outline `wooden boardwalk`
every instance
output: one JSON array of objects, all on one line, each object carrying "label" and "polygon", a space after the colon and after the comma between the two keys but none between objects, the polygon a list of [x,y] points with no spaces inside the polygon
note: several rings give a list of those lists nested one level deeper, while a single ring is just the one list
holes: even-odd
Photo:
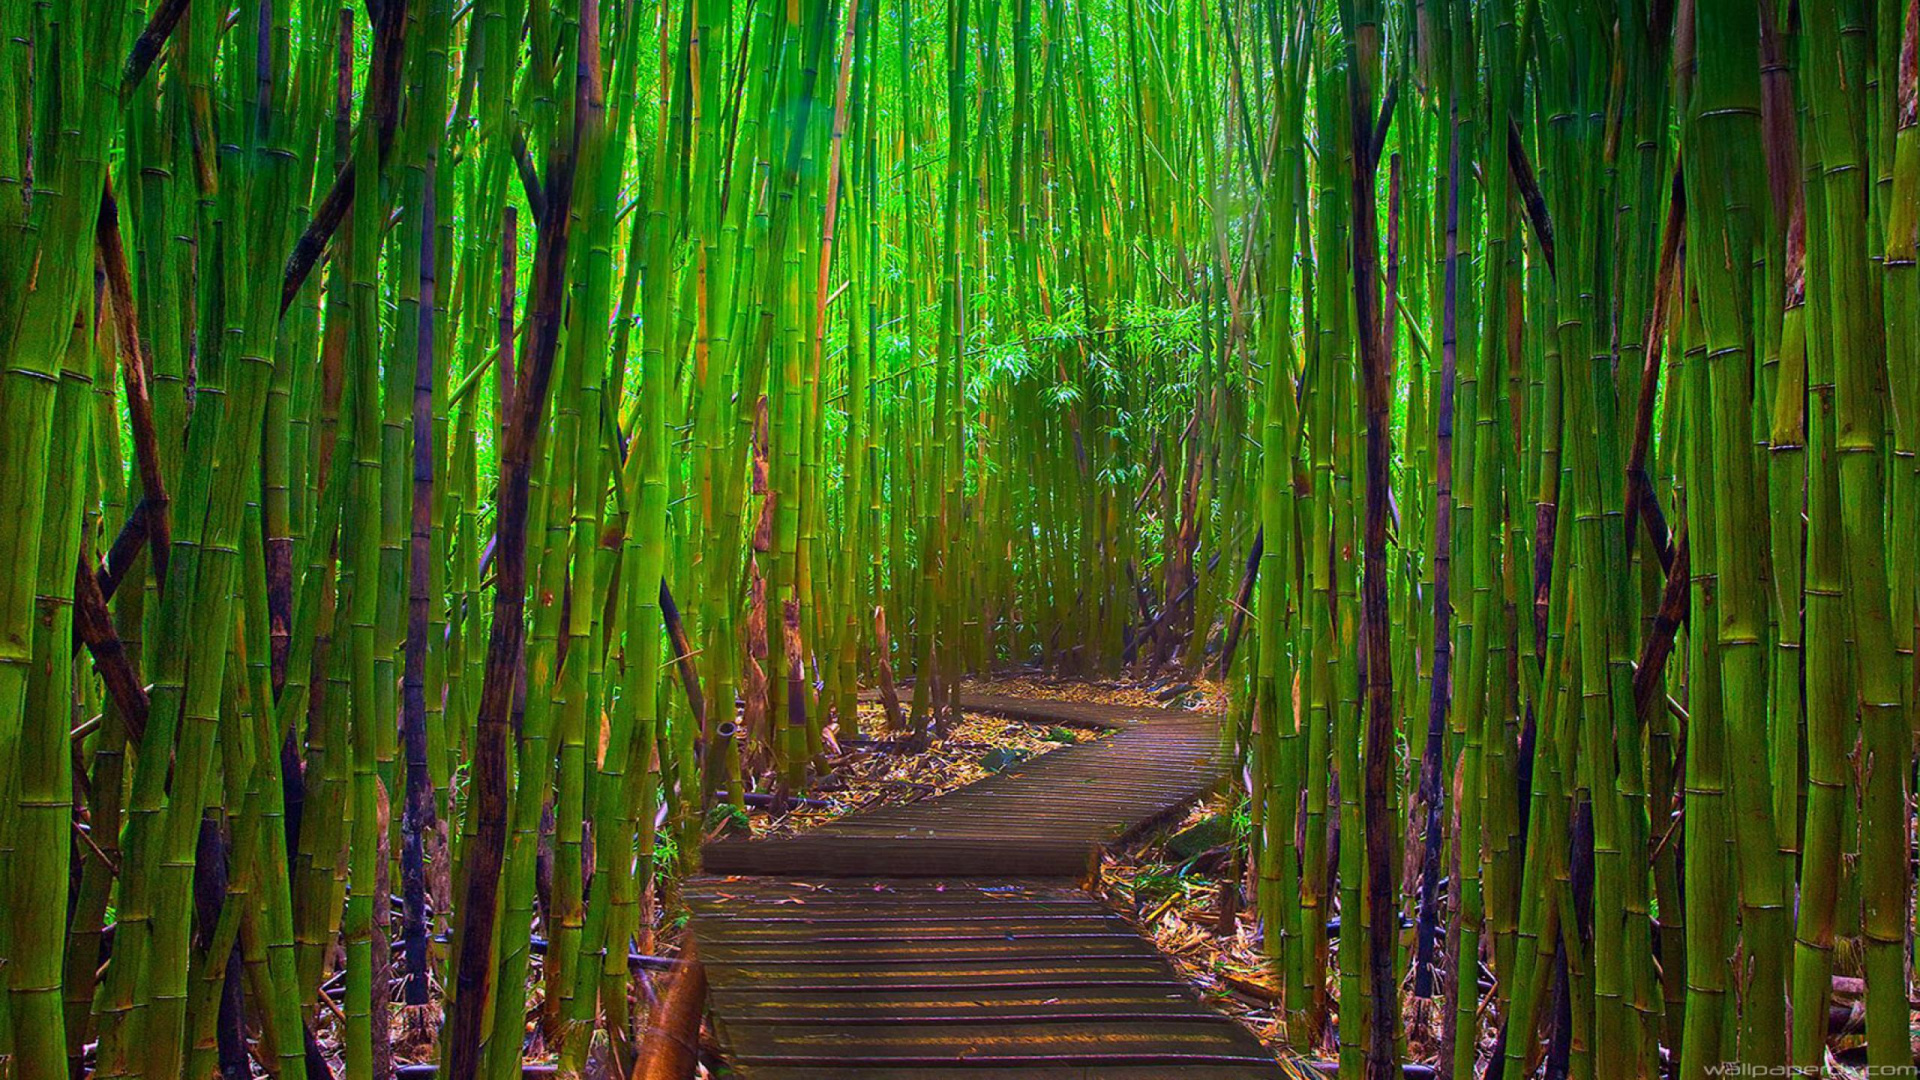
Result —
[{"label": "wooden boardwalk", "polygon": [[1250,1033],[1204,1006],[1149,942],[1079,886],[1101,847],[1168,818],[1221,781],[1224,765],[1214,718],[1176,712],[967,694],[963,708],[1042,722],[1114,729],[1107,739],[1055,751],[945,796],[848,817],[798,837],[717,843],[705,848],[706,875],[686,883],[694,936],[711,986],[711,1010],[728,1063],[742,1078],[789,1080],[976,1077],[1067,1078],[1245,1078],[1282,1076],[1280,1066]]}]

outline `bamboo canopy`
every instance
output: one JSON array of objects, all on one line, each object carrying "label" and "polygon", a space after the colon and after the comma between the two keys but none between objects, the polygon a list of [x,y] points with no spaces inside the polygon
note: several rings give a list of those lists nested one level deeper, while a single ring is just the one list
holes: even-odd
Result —
[{"label": "bamboo canopy", "polygon": [[[1243,866],[1287,1050],[1375,1080],[1416,1062],[1447,1076],[1693,1077],[1843,1066],[1913,1074],[1914,742],[1920,715],[1920,0],[0,0],[0,1062],[18,1078],[389,1077],[408,1032],[456,1080],[662,1061],[627,954],[651,952],[707,837],[742,831],[750,800],[783,808],[827,779],[842,745],[878,737],[921,748],[956,725],[963,679],[1019,666],[1071,677],[1202,675],[1227,686]],[[1837,985],[1862,998],[1851,1032],[1830,1031]]]}]

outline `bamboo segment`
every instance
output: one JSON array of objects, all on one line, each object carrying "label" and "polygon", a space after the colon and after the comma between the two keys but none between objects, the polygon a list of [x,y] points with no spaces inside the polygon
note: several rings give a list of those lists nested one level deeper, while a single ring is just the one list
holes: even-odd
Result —
[{"label": "bamboo segment", "polygon": [[1103,680],[1220,703],[1237,770],[1220,800],[1234,831],[1217,875],[1219,941],[1259,951],[1274,994],[1274,1045],[1357,1078],[1414,1064],[1450,1076],[1645,1078],[1854,1065],[1830,1018],[1858,1006],[1867,1065],[1912,1071],[1913,733],[1920,633],[1920,3],[1609,0],[672,0],[263,0],[0,4],[0,897],[0,1056],[21,1076],[381,1075],[430,1062],[458,1079],[633,1069],[666,1036],[626,957],[672,948],[705,844],[755,829],[754,812],[837,798],[860,757],[949,741],[967,680],[995,674]]}]

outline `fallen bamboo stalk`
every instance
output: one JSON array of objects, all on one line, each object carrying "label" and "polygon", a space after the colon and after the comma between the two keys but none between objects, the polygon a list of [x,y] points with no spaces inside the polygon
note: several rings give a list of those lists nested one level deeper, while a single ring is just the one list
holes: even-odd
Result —
[{"label": "fallen bamboo stalk", "polygon": [[699,1037],[707,994],[706,975],[689,942],[676,975],[653,1010],[639,1040],[639,1054],[630,1076],[634,1080],[687,1080],[695,1075],[699,1059]]}]

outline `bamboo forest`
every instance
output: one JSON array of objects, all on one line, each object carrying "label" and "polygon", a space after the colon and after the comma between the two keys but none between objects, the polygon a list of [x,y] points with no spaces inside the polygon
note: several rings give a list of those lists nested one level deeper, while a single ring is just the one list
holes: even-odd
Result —
[{"label": "bamboo forest", "polygon": [[1920,0],[0,0],[0,1078],[294,1080],[1364,1077],[1615,1080],[1916,1075],[1916,740],[1920,719]]}]

